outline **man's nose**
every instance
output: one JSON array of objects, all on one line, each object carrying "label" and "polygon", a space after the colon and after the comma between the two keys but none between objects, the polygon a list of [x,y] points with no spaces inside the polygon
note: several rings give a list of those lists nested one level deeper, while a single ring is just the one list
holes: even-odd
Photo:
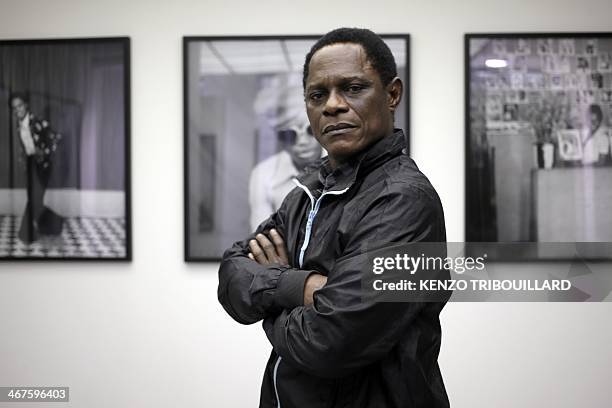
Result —
[{"label": "man's nose", "polygon": [[295,144],[297,146],[301,146],[306,145],[309,143],[309,139],[313,136],[311,136],[305,131],[301,131],[303,132],[297,132],[297,136]]},{"label": "man's nose", "polygon": [[348,106],[342,94],[336,90],[332,90],[329,95],[326,101],[324,112],[324,114],[332,116],[340,113],[348,111]]}]

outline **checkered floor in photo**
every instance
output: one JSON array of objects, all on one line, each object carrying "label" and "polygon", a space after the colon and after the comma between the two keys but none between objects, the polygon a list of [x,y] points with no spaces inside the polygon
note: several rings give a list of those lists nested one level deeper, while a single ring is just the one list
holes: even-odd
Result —
[{"label": "checkered floor in photo", "polygon": [[23,258],[125,258],[126,245],[125,236],[125,220],[121,218],[85,218],[81,217],[65,218],[62,234],[58,236],[49,236],[41,235],[38,240],[30,244],[26,244],[17,238],[22,216],[0,215],[0,257]]}]

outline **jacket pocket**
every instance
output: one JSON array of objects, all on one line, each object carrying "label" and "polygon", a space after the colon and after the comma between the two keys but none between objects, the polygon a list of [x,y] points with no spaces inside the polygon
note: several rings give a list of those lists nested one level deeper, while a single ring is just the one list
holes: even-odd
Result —
[{"label": "jacket pocket", "polygon": [[316,408],[327,408],[335,405],[335,398],[337,381],[318,377],[309,374],[293,366],[288,360],[282,358],[274,363],[272,372],[275,386],[278,395],[276,408]]}]

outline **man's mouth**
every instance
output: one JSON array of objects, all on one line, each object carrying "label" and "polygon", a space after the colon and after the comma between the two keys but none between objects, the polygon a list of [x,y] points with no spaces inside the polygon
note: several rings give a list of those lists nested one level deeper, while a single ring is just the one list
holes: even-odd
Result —
[{"label": "man's mouth", "polygon": [[353,129],[357,127],[356,126],[349,123],[341,122],[342,123],[330,124],[324,127],[323,132],[324,135],[329,135],[340,134],[349,132]]},{"label": "man's mouth", "polygon": [[313,156],[315,156],[316,152],[315,150],[311,149],[293,149],[293,151],[294,155],[301,158],[305,158]]}]

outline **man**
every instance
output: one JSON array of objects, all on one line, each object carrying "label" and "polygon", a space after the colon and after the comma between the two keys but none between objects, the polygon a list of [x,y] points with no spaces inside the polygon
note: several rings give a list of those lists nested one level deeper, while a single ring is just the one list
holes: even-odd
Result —
[{"label": "man", "polygon": [[250,223],[253,230],[263,221],[279,208],[284,198],[295,186],[293,179],[308,165],[321,157],[322,149],[314,137],[304,109],[301,85],[299,90],[294,87],[287,87],[282,93],[276,110],[278,114],[274,118],[274,126],[278,139],[280,151],[257,164],[253,169],[250,176],[249,185]]},{"label": "man", "polygon": [[596,104],[591,104],[589,107],[589,127],[582,132],[582,149],[583,153],[582,162],[583,165],[592,165],[605,163],[609,152],[609,141],[607,135],[607,131],[603,125],[603,113],[601,107]]},{"label": "man", "polygon": [[19,239],[24,243],[29,244],[38,239],[40,233],[52,235],[60,235],[62,227],[62,218],[44,205],[44,197],[52,169],[52,160],[56,153],[61,136],[50,128],[48,121],[40,119],[30,112],[27,97],[24,93],[13,93],[10,98],[11,107],[17,123],[17,132],[23,152],[23,161],[25,165],[27,185],[27,202],[18,235]]},{"label": "man", "polygon": [[368,30],[343,28],[328,33],[317,42],[306,57],[303,78],[307,114],[315,136],[328,155],[319,166],[301,177],[278,211],[259,226],[253,235],[226,251],[219,271],[219,299],[227,312],[238,322],[249,324],[264,319],[263,327],[273,347],[265,372],[261,392],[260,407],[378,407],[447,407],[449,403],[437,363],[440,341],[439,313],[444,305],[440,303],[375,303],[362,300],[361,269],[369,261],[363,247],[373,250],[413,241],[446,241],[441,203],[433,187],[405,152],[403,131],[394,128],[394,114],[400,102],[402,87],[391,52],[380,37]]}]

